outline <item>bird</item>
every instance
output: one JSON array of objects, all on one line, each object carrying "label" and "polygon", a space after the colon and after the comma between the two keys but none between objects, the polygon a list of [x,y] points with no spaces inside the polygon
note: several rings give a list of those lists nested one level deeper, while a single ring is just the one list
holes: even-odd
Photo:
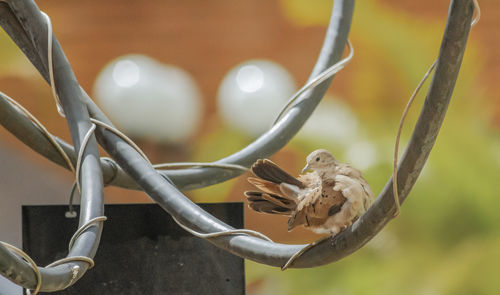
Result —
[{"label": "bird", "polygon": [[250,168],[255,177],[248,177],[248,181],[259,190],[244,192],[250,208],[260,213],[275,214],[289,216],[288,223],[288,232],[300,225],[319,234],[327,234],[334,236],[347,228],[366,212],[374,201],[374,195],[368,183],[363,177],[361,172],[347,163],[341,163],[328,151],[324,149],[318,149],[309,154],[306,159],[306,165],[300,175],[296,178],[290,175],[269,159],[258,159]]}]

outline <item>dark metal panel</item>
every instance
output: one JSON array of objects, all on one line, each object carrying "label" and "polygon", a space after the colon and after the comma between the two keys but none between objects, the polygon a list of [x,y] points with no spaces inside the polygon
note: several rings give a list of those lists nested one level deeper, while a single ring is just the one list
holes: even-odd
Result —
[{"label": "dark metal panel", "polygon": [[[195,237],[181,229],[162,208],[154,204],[128,204],[124,205],[106,205],[105,210],[107,218],[99,249],[95,257],[96,266],[74,285],[65,290],[54,293],[63,295],[100,294],[245,294],[244,260],[225,251],[200,238]],[[23,206],[23,249],[41,266],[66,256],[68,243],[78,224],[78,218],[69,219],[64,216],[68,206]],[[200,204],[201,207],[225,222],[237,228],[243,228],[243,203],[218,203],[216,204]]]}]

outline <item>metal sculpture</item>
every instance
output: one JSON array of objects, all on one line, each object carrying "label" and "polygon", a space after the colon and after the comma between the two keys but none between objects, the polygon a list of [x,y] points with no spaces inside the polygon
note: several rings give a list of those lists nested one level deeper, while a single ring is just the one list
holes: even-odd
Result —
[{"label": "metal sculpture", "polygon": [[[257,159],[268,157],[283,147],[298,131],[316,107],[330,85],[332,72],[327,71],[339,62],[347,42],[354,6],[354,0],[336,0],[322,49],[308,81],[323,80],[308,88],[286,107],[284,114],[266,133],[238,152],[215,162],[177,170],[156,170],[134,145],[119,133],[79,85],[56,37],[52,35],[49,18],[43,14],[32,0],[2,0],[0,4],[0,24],[52,87],[61,107],[59,111],[65,116],[71,133],[73,146],[59,139],[48,136],[18,107],[11,103],[6,95],[0,94],[0,124],[31,148],[52,161],[68,169],[74,167],[81,196],[80,229],[74,236],[67,258],[45,268],[28,263],[0,244],[0,274],[25,288],[49,292],[64,289],[75,283],[92,265],[92,258],[97,250],[103,219],[103,185],[112,185],[144,191],[187,230],[207,239],[215,245],[241,257],[272,266],[301,268],[318,266],[338,260],[356,251],[380,231],[392,218],[397,209],[394,200],[391,177],[371,208],[350,227],[333,238],[321,240],[312,246],[278,244],[245,230],[235,230],[204,211],[182,194],[182,190],[204,187],[236,177],[242,173],[241,166],[248,167]],[[435,72],[418,121],[400,164],[397,175],[399,202],[404,202],[423,167],[435,141],[448,106],[463,56],[474,10],[473,0],[452,0]],[[100,158],[98,144],[106,150],[111,158]]]}]

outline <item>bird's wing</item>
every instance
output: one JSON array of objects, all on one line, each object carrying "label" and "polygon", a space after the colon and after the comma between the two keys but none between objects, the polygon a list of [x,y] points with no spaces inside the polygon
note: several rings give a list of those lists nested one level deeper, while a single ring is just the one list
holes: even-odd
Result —
[{"label": "bird's wing", "polygon": [[276,195],[272,195],[267,193],[250,191],[244,192],[249,202],[249,207],[253,210],[264,213],[273,214],[292,215],[293,208],[297,205],[289,200],[284,199]]},{"label": "bird's wing", "polygon": [[315,171],[298,177],[298,179],[306,185],[307,189],[302,190],[302,194],[299,198],[296,210],[289,219],[288,224],[288,230],[291,230],[297,226],[302,225],[306,227],[315,227],[321,225],[330,216],[338,212],[345,201],[345,199],[340,192],[334,192],[331,185],[325,183],[322,179]]},{"label": "bird's wing", "polygon": [[317,173],[313,172],[314,173],[308,173],[304,175],[299,176],[299,179],[303,181],[308,184],[307,187],[308,189],[303,191],[298,204],[297,205],[297,210],[304,210],[308,207],[315,203],[321,196],[321,179]]},{"label": "bird's wing", "polygon": [[249,202],[249,207],[256,211],[265,213],[291,215],[297,205],[300,191],[306,187],[302,182],[287,173],[270,160],[265,159],[256,161],[250,168],[256,177],[249,177],[248,181],[261,191],[254,191],[244,192]]},{"label": "bird's wing", "polygon": [[305,183],[307,183],[307,187],[311,189],[311,191],[305,195],[303,199],[302,206],[308,206],[317,203],[332,205],[337,203],[342,204],[345,200],[341,193],[333,190],[334,184],[335,184],[334,177],[325,178],[321,178],[317,173],[314,172],[299,176],[299,180]]},{"label": "bird's wing", "polygon": [[352,178],[362,178],[362,174],[361,171],[353,167],[348,164],[344,163],[340,164],[339,164],[336,170],[336,174],[339,174],[351,177]]},{"label": "bird's wing", "polygon": [[307,186],[307,190],[303,190],[302,194],[299,199],[300,199],[299,203],[296,210],[302,210],[306,207],[314,203],[321,197],[322,181],[320,176],[315,172],[307,173],[299,176],[298,179]]},{"label": "bird's wing", "polygon": [[277,184],[286,183],[294,185],[300,188],[305,188],[305,186],[302,182],[290,175],[273,162],[267,159],[259,159],[252,165],[251,170],[256,176],[263,179]]},{"label": "bird's wing", "polygon": [[346,199],[341,192],[333,189],[335,182],[329,179],[320,179],[320,184],[313,189],[301,200],[297,206],[297,210],[302,210],[306,211],[309,218],[325,219],[339,212]]},{"label": "bird's wing", "polygon": [[279,184],[258,178],[252,177],[248,177],[247,179],[249,183],[250,183],[260,190],[267,193],[271,194],[280,195],[281,193],[280,189],[279,188]]},{"label": "bird's wing", "polygon": [[265,180],[258,178],[252,177],[248,177],[247,180],[253,185],[260,190],[264,192],[272,195],[276,195],[294,202],[295,204],[297,201],[298,193],[300,189],[294,185],[292,185],[285,183],[278,184]]},{"label": "bird's wing", "polygon": [[362,172],[348,164],[340,164],[337,170],[337,174],[344,175],[352,178],[359,182],[363,188],[364,198],[363,206],[366,211],[371,206],[375,199],[374,194],[370,186],[366,180],[362,177]]},{"label": "bird's wing", "polygon": [[364,191],[366,195],[365,202],[364,200],[364,205],[365,211],[372,205],[375,200],[375,196],[370,186],[367,181],[363,178],[361,176],[360,181],[360,182]]}]

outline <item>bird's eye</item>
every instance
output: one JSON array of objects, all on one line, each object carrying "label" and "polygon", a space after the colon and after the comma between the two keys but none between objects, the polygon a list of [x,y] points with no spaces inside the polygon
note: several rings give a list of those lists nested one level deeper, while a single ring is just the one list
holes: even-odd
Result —
[{"label": "bird's eye", "polygon": [[316,160],[316,162],[319,162],[320,161],[320,157],[317,157]]}]

